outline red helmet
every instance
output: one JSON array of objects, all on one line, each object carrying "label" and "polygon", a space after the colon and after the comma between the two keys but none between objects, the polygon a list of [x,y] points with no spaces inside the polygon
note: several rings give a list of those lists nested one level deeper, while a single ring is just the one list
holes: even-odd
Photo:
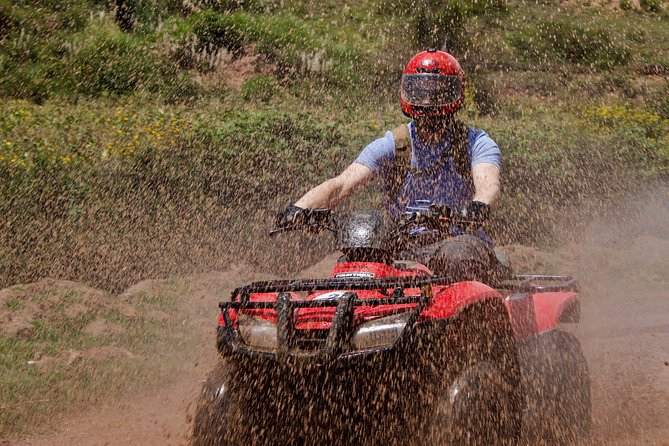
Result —
[{"label": "red helmet", "polygon": [[464,72],[455,58],[446,52],[431,48],[414,56],[408,63],[403,71],[400,90],[400,95],[402,110],[405,115],[413,117],[420,116],[443,116],[455,113],[462,105],[464,98]]}]

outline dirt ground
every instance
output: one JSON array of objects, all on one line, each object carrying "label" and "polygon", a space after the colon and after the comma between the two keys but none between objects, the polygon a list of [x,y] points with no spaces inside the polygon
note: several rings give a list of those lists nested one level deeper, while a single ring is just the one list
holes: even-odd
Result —
[{"label": "dirt ground", "polygon": [[662,189],[652,197],[641,197],[626,204],[629,208],[623,212],[619,209],[601,221],[594,222],[578,247],[571,247],[574,261],[571,269],[582,278],[583,292],[583,316],[577,331],[589,363],[592,381],[594,431],[590,442],[597,445],[669,445],[669,189]]},{"label": "dirt ground", "polygon": [[[669,445],[669,291],[669,189],[664,189],[653,196],[631,201],[623,214],[614,212],[593,223],[588,232],[577,237],[577,241],[553,253],[547,261],[537,250],[514,250],[520,272],[536,263],[559,264],[560,273],[574,273],[580,278],[582,287],[582,319],[580,325],[573,329],[583,344],[592,377],[593,427],[591,438],[582,440],[582,445]],[[189,302],[189,309],[200,315],[199,334],[201,341],[196,347],[201,353],[191,372],[164,383],[157,389],[68,418],[52,433],[25,439],[0,441],[1,445],[176,445],[187,444],[198,389],[207,372],[215,365],[214,328],[217,303],[223,290],[250,279],[254,274],[238,269],[232,272],[192,277],[192,288],[197,289],[199,298]],[[337,257],[334,253],[300,275],[324,277]]]}]

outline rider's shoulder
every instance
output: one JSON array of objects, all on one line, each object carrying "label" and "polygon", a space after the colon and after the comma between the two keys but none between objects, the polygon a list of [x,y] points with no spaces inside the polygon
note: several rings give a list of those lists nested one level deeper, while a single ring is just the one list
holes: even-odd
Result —
[{"label": "rider's shoulder", "polygon": [[392,133],[395,144],[395,150],[402,150],[407,149],[411,147],[411,139],[409,127],[409,124],[404,123],[397,126],[390,131]]},{"label": "rider's shoulder", "polygon": [[469,126],[468,129],[468,138],[471,145],[479,141],[489,140],[492,141],[492,138],[484,130]]}]

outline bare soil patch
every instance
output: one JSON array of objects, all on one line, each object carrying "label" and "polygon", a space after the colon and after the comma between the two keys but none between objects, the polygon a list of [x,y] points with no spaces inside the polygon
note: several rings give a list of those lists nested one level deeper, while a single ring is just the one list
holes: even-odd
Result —
[{"label": "bare soil patch", "polygon": [[199,79],[204,85],[219,86],[225,86],[234,90],[239,90],[245,81],[256,75],[271,75],[278,72],[279,68],[275,63],[271,61],[264,55],[256,53],[253,47],[246,47],[240,56],[235,58],[231,56],[222,58],[220,62],[216,64],[215,68],[210,72],[199,75]]},{"label": "bare soil patch", "polygon": [[122,334],[124,331],[122,327],[118,325],[108,322],[102,319],[97,319],[88,325],[84,328],[83,332],[91,336],[110,336]]},{"label": "bare soil patch", "polygon": [[34,283],[13,286],[0,291],[0,334],[11,337],[15,336],[24,337],[30,337],[34,332],[34,321],[44,319],[51,310],[62,302],[62,296],[76,296],[87,304],[78,303],[65,310],[67,317],[75,317],[88,311],[88,309],[97,305],[102,305],[108,301],[108,293],[95,289],[84,284],[64,280],[44,279]]}]

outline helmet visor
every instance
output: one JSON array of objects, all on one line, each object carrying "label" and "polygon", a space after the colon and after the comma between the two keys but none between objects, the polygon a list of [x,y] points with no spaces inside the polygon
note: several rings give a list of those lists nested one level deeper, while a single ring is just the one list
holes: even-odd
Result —
[{"label": "helmet visor", "polygon": [[450,104],[457,100],[462,95],[462,82],[459,76],[448,76],[436,74],[406,74],[402,76],[401,87],[401,95],[403,100],[409,104],[419,106],[442,106]]}]

